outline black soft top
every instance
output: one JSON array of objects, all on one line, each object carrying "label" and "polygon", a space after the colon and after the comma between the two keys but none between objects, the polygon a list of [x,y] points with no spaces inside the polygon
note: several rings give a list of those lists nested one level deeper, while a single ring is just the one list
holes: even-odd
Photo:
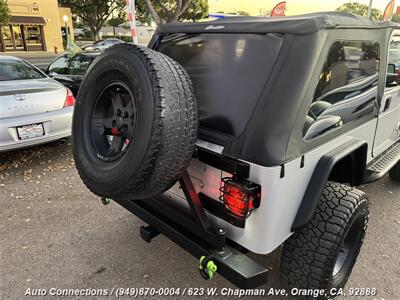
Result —
[{"label": "black soft top", "polygon": [[392,27],[399,27],[398,24],[391,22],[379,22],[354,14],[343,12],[320,12],[295,16],[283,17],[230,17],[219,19],[214,21],[191,23],[170,23],[163,25],[158,28],[158,33],[189,33],[212,32],[239,33],[267,33],[272,32],[277,33],[308,34],[327,29],[346,28],[365,28],[372,29]]},{"label": "black soft top", "polygon": [[[166,54],[179,62],[188,72],[192,78],[200,107],[200,119],[199,138],[223,146],[223,155],[265,166],[277,166],[292,160],[349,130],[361,125],[373,116],[369,115],[354,122],[350,122],[342,128],[310,141],[304,141],[302,133],[306,116],[311,105],[319,76],[328,52],[334,40],[356,40],[373,42],[380,45],[379,63],[378,100],[382,99],[385,83],[388,46],[391,34],[400,25],[390,22],[377,22],[354,14],[339,12],[323,12],[290,17],[234,17],[208,22],[167,24],[159,27],[149,46]],[[246,52],[241,50],[239,40],[246,39]],[[208,39],[214,41],[210,43],[204,42]],[[201,47],[190,47],[197,44]]]}]

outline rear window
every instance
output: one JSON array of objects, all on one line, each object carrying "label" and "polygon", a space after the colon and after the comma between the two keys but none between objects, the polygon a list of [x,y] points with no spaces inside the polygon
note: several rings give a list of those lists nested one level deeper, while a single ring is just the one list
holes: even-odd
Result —
[{"label": "rear window", "polygon": [[177,60],[188,72],[193,82],[196,96],[199,104],[200,118],[200,138],[204,129],[214,133],[219,133],[227,138],[238,136],[244,129],[268,79],[279,53],[283,39],[283,35],[271,34],[226,34],[208,33],[206,34],[174,34],[163,39],[158,50]]},{"label": "rear window", "polygon": [[0,81],[21,80],[46,78],[42,73],[23,61],[13,60],[0,60]]}]

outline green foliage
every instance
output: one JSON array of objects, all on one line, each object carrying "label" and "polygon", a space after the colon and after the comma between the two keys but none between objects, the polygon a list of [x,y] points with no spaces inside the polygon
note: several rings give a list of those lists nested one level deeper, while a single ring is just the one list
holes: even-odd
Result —
[{"label": "green foliage", "polygon": [[79,17],[85,25],[89,27],[93,35],[96,40],[99,38],[98,34],[101,28],[106,22],[107,19],[111,16],[114,11],[120,11],[125,5],[125,0],[110,0],[106,1],[102,0],[59,0],[59,4],[69,6],[71,9],[72,13]]},{"label": "green foliage", "polygon": [[244,11],[237,11],[237,13],[236,14],[240,16],[250,16],[250,14],[248,12]]},{"label": "green foliage", "polygon": [[393,22],[400,23],[400,15],[393,15],[392,19],[390,20]]},{"label": "green foliage", "polygon": [[[335,10],[340,11],[347,12],[357,14],[363,16],[367,16],[368,14],[368,5],[363,4],[355,2],[350,2],[342,5]],[[382,13],[380,10],[376,9],[372,9],[371,14],[371,18],[375,20],[381,20],[382,18]]]},{"label": "green foliage", "polygon": [[84,24],[80,23],[82,22],[76,22],[74,19],[73,21],[73,27],[76,29],[80,29],[85,28]]},{"label": "green foliage", "polygon": [[0,25],[5,24],[7,24],[10,18],[10,12],[8,8],[7,3],[6,4],[5,0],[0,0]]},{"label": "green foliage", "polygon": [[209,8],[207,0],[193,0],[188,6],[188,7],[184,13],[180,15],[181,16],[177,19],[180,21],[188,20],[193,21],[193,22],[207,17]]},{"label": "green foliage", "polygon": [[[208,0],[162,0],[164,1],[156,0],[136,0],[136,8],[137,18],[140,22],[148,24],[152,18],[157,24],[178,21],[185,21],[183,20],[195,21],[204,18],[208,16]],[[150,9],[146,3],[150,4]]]},{"label": "green foliage", "polygon": [[92,32],[90,31],[85,30],[84,32],[84,36],[83,39],[88,40],[94,40],[94,38]]},{"label": "green foliage", "polygon": [[108,20],[107,23],[109,26],[113,27],[117,27],[122,24],[126,22],[126,19],[121,17],[115,17],[113,18]]},{"label": "green foliage", "polygon": [[135,2],[136,16],[136,20],[137,20],[143,24],[145,24],[150,25],[152,20],[152,19],[148,11],[144,0],[136,0]]}]

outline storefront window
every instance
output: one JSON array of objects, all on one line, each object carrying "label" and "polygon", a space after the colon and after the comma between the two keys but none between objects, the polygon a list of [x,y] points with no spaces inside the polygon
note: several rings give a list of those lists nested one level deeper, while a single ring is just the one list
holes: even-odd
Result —
[{"label": "storefront window", "polygon": [[15,48],[18,50],[22,49],[24,48],[22,32],[21,27],[20,25],[13,25],[12,28],[13,33],[14,37]]},{"label": "storefront window", "polygon": [[33,45],[42,45],[42,40],[40,28],[39,26],[27,25],[25,27],[25,35],[26,43],[28,46]]},{"label": "storefront window", "polygon": [[19,50],[34,51],[39,51],[44,50],[44,38],[42,35],[42,26],[40,25],[29,24],[25,25],[19,24],[21,25],[9,25],[1,26],[1,34],[4,41],[4,45],[0,45],[0,51],[15,51]]},{"label": "storefront window", "polygon": [[13,49],[12,35],[11,33],[10,26],[2,26],[1,31],[2,31],[5,47],[5,49]]}]

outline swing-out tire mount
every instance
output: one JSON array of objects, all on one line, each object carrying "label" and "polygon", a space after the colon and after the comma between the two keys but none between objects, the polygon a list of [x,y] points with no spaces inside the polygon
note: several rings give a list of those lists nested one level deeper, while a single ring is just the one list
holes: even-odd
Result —
[{"label": "swing-out tire mount", "polygon": [[[212,260],[213,263],[217,268],[216,272],[240,288],[246,289],[255,288],[266,283],[268,278],[268,269],[248,257],[237,249],[229,245],[229,240],[223,235],[218,234],[219,230],[210,226],[204,226],[205,220],[199,221],[206,216],[197,213],[202,210],[202,202],[197,202],[198,198],[190,198],[189,195],[198,195],[195,193],[187,193],[187,199],[191,206],[191,212],[177,209],[171,202],[166,201],[162,195],[143,201],[139,200],[135,201],[130,201],[116,200],[116,202],[148,224],[146,227],[141,226],[140,233],[141,237],[147,242],[149,242],[160,233],[166,236],[172,241],[199,259],[205,255],[207,263]],[[184,190],[190,191],[192,186],[187,174],[185,173],[180,181],[181,185]],[[211,274],[213,275],[214,266]],[[168,214],[164,213],[168,210]]]},{"label": "swing-out tire mount", "polygon": [[[116,202],[140,218],[150,226],[146,227],[150,231],[160,232],[172,241],[199,259],[203,256],[213,256],[213,261],[217,267],[217,272],[222,276],[235,285],[240,288],[247,289],[255,288],[266,283],[268,278],[268,270],[241,252],[226,244],[222,250],[210,249],[207,243],[189,232],[183,227],[176,223],[172,220],[163,215],[153,207],[151,207],[144,201],[117,201]],[[145,239],[146,243],[149,240]]]}]

